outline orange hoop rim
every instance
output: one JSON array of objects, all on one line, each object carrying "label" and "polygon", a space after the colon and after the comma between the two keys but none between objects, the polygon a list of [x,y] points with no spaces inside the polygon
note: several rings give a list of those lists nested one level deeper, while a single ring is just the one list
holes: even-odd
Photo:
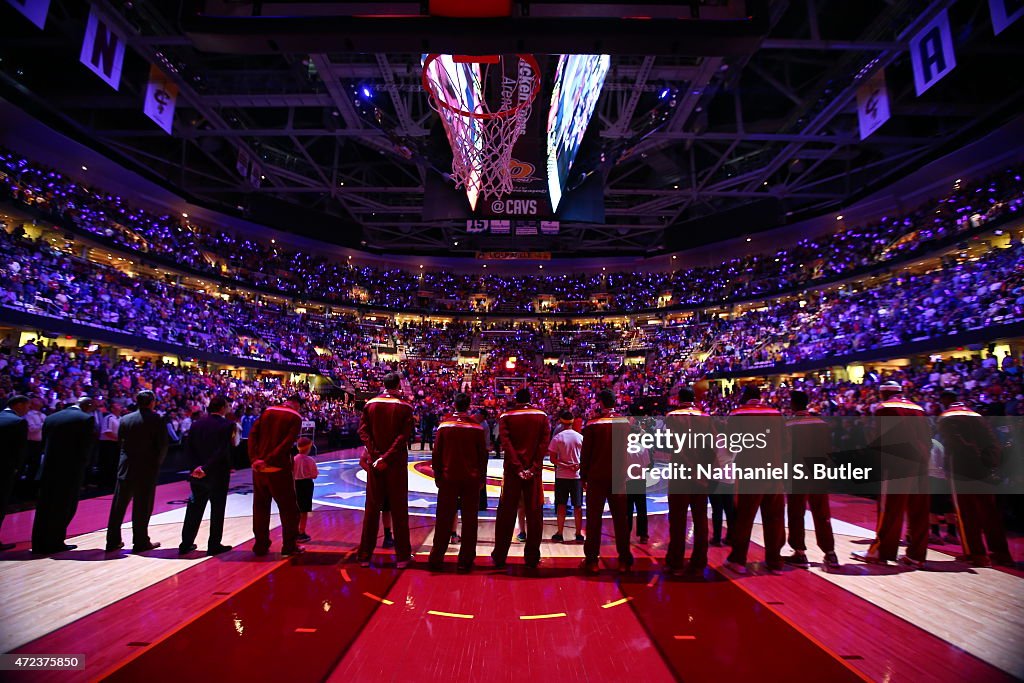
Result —
[{"label": "orange hoop rim", "polygon": [[[440,98],[436,97],[428,76],[429,66],[437,59],[443,55],[439,53],[430,53],[423,64],[421,78],[424,89],[437,105],[457,115],[478,120],[490,120],[511,118],[533,103],[539,93],[541,81],[539,64],[533,54],[522,54],[516,53],[516,57],[528,64],[533,69],[532,89],[530,98],[510,109],[484,113],[470,112],[455,108]],[[497,56],[493,55],[481,55],[479,60],[483,63],[495,63]],[[460,55],[459,63],[471,62],[473,58],[469,58]]]}]

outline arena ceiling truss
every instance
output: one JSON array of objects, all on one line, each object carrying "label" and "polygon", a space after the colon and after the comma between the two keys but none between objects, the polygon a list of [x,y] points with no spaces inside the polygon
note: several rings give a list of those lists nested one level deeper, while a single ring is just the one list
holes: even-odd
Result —
[{"label": "arena ceiling truss", "polygon": [[[777,0],[749,3],[757,12],[755,27],[715,40],[658,36],[658,14],[674,4],[690,7],[696,20],[735,5],[735,0],[683,3],[630,3],[629,11],[651,14],[651,35],[621,35],[606,46],[613,60],[581,154],[604,177],[606,220],[601,224],[563,222],[558,237],[537,237],[529,246],[561,253],[591,254],[654,253],[698,240],[711,221],[734,216],[733,228],[714,228],[720,238],[837,210],[865,193],[889,183],[925,161],[981,135],[1020,109],[1024,72],[1012,67],[1024,53],[1019,25],[995,42],[983,0],[867,0],[863,1]],[[194,200],[258,217],[265,206],[311,210],[334,217],[340,241],[386,251],[468,253],[480,247],[465,239],[465,221],[424,221],[421,214],[428,173],[445,170],[451,158],[420,82],[420,51],[435,50],[402,25],[378,34],[347,24],[364,42],[338,41],[334,48],[321,36],[311,36],[300,52],[292,35],[219,41],[207,24],[189,22],[190,3],[96,1],[130,39],[126,72],[161,64],[180,90],[173,137],[153,125],[138,109],[145,78],[126,78],[118,92],[78,72],[77,55],[87,2],[54,3],[46,32],[29,32],[13,21],[0,22],[0,95],[47,110],[63,123],[168,181]],[[537,35],[536,47],[568,53],[592,51],[594,26],[615,30],[599,16],[575,33],[563,27],[585,10],[575,2],[516,2],[522,36]],[[908,55],[908,37],[944,9],[956,28],[958,70],[922,96],[916,96]],[[891,102],[892,120],[865,141],[858,134],[856,91],[866,76],[884,69]],[[253,160],[258,177],[241,177],[237,162],[240,156]],[[376,3],[328,3],[352,14]],[[391,3],[401,11],[422,12],[424,3]],[[382,51],[368,51],[363,44],[375,39]],[[546,36],[561,25],[558,41]]]}]

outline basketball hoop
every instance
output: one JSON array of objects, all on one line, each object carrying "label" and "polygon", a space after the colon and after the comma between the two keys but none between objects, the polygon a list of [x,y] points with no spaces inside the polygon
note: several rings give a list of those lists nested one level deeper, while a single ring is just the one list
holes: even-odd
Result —
[{"label": "basketball hoop", "polygon": [[[440,115],[453,152],[452,177],[458,187],[465,189],[474,209],[478,195],[486,199],[510,193],[513,186],[511,155],[516,142],[523,132],[540,87],[539,65],[533,55],[519,54],[507,58],[499,55],[477,56],[429,54],[423,61],[422,81],[432,106]],[[499,84],[500,100],[489,105],[486,96],[486,86],[496,79]]]}]

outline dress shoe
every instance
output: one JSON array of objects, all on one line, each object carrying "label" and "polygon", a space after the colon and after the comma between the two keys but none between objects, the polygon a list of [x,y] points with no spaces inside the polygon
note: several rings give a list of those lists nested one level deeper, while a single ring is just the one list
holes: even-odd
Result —
[{"label": "dress shoe", "polygon": [[208,548],[207,555],[213,556],[225,553],[231,550],[232,548],[231,546],[223,545],[219,545]]},{"label": "dress shoe", "polygon": [[194,543],[189,545],[180,545],[178,549],[178,555],[186,555],[196,550],[198,546]]},{"label": "dress shoe", "polygon": [[282,556],[291,556],[301,554],[306,552],[306,548],[299,546],[289,549],[282,549]]},{"label": "dress shoe", "polygon": [[73,550],[77,548],[78,545],[64,544],[59,546],[51,548],[39,548],[41,549],[32,548],[32,554],[43,555],[48,555]]},{"label": "dress shoe", "polygon": [[307,534],[303,533],[297,535],[296,540],[299,542],[307,542],[311,541],[311,536]]},{"label": "dress shoe", "polygon": [[161,547],[161,543],[152,543],[152,542],[145,545],[139,546],[133,546],[132,551],[134,553],[141,553],[150,551]]},{"label": "dress shoe", "polygon": [[105,548],[105,552],[110,553],[115,552],[124,548],[124,541],[112,545],[108,544]]},{"label": "dress shoe", "polygon": [[579,569],[585,573],[590,574],[597,574],[599,570],[599,566],[597,562],[591,562],[584,560],[579,564]]}]

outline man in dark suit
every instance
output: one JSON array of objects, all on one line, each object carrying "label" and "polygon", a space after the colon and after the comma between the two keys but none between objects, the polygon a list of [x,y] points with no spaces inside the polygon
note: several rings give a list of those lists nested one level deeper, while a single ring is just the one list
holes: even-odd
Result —
[{"label": "man in dark suit", "polygon": [[65,544],[67,529],[77,510],[79,495],[95,437],[93,416],[94,402],[90,397],[82,397],[74,404],[47,417],[43,424],[43,460],[40,481],[40,490],[32,531],[32,552],[38,554],[50,554],[73,549],[77,546]]},{"label": "man in dark suit", "polygon": [[121,418],[119,432],[121,451],[117,474],[117,480],[108,523],[106,551],[113,552],[124,547],[121,537],[121,528],[128,505],[132,503],[133,552],[139,553],[157,548],[161,544],[151,542],[148,533],[148,527],[153,508],[156,487],[160,466],[167,454],[169,436],[162,419],[154,411],[156,399],[153,391],[143,390],[136,395],[137,410]]},{"label": "man in dark suit", "polygon": [[[29,409],[30,403],[28,397],[21,395],[16,395],[8,400],[6,408],[0,412],[0,528],[2,528],[5,513],[18,473],[23,465],[27,450],[28,424],[24,417]],[[0,551],[12,549],[16,544],[0,542]]]},{"label": "man in dark suit", "polygon": [[186,510],[179,553],[184,556],[197,548],[195,541],[207,502],[211,505],[210,527],[207,554],[214,555],[228,551],[231,547],[221,544],[232,461],[233,440],[235,424],[225,418],[228,407],[226,399],[221,396],[214,396],[208,405],[207,414],[192,425],[186,443],[186,458],[191,470],[189,480],[191,495]]}]

